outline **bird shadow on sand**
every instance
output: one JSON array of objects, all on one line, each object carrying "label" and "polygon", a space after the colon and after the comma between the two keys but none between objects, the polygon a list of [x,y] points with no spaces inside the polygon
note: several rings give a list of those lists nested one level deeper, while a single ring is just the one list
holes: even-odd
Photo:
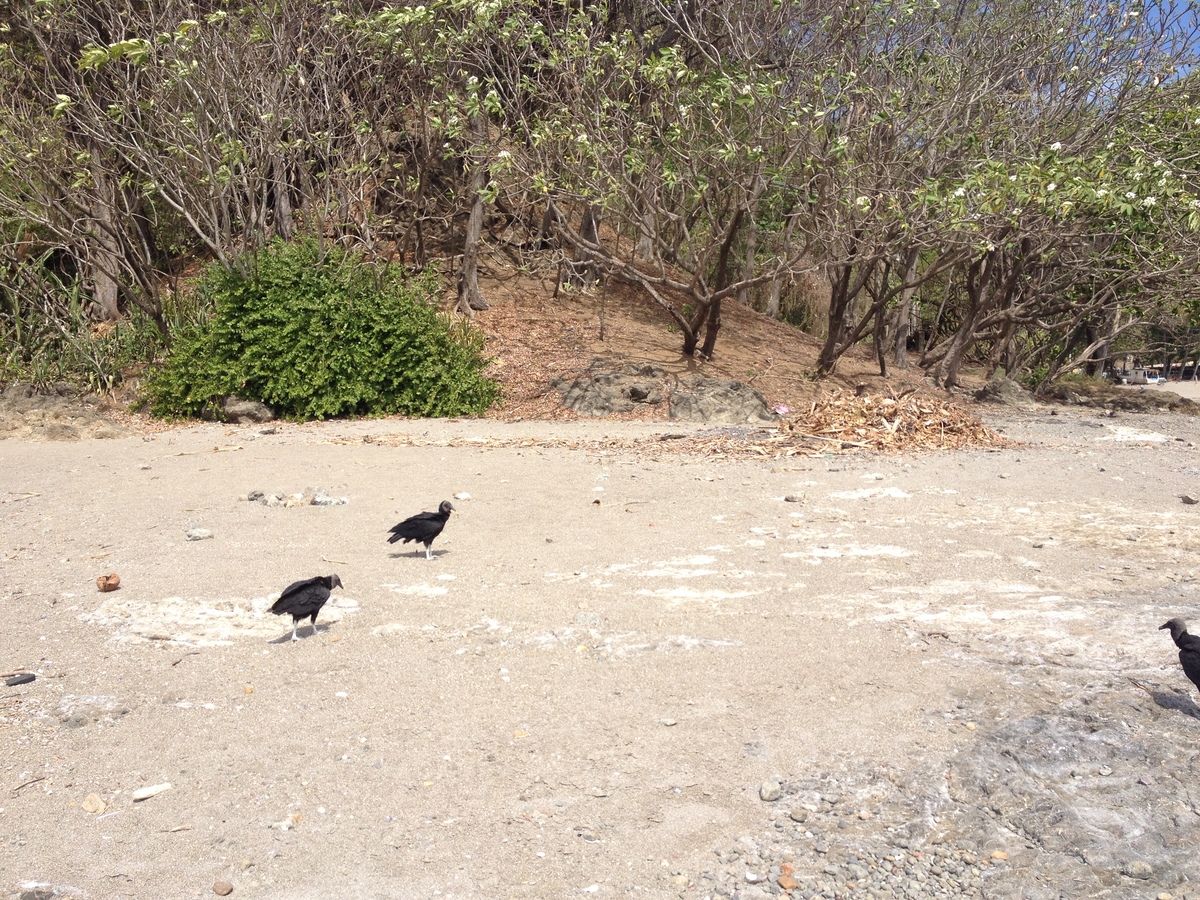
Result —
[{"label": "bird shadow on sand", "polygon": [[1176,691],[1167,691],[1157,689],[1138,681],[1131,679],[1135,685],[1143,690],[1154,700],[1155,704],[1161,708],[1179,712],[1194,719],[1200,720],[1200,709],[1189,695]]},{"label": "bird shadow on sand", "polygon": [[[300,642],[315,637],[328,631],[331,624],[320,623],[315,627],[315,631],[309,626],[301,626],[297,633]],[[276,645],[280,645],[292,643],[291,632],[286,632],[279,637],[266,642],[269,644]]]},{"label": "bird shadow on sand", "polygon": [[[389,553],[389,558],[394,559],[399,559],[406,558],[423,560],[426,558],[423,551],[417,551],[414,555],[414,551],[401,551]],[[434,550],[432,553],[432,559],[438,559],[450,552],[447,550]]]}]

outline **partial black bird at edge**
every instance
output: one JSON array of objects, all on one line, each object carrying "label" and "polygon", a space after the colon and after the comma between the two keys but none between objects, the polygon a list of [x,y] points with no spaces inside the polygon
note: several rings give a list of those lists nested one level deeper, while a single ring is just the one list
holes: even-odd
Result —
[{"label": "partial black bird at edge", "polygon": [[[434,539],[442,532],[449,517],[454,508],[449,501],[442,501],[436,512],[421,512],[401,522],[390,529],[391,537],[387,538],[390,544],[398,541],[424,543],[427,559],[432,559],[431,546]],[[419,551],[414,550],[414,555]]]},{"label": "partial black bird at edge", "polygon": [[316,634],[316,621],[320,610],[329,599],[332,589],[343,585],[337,573],[327,576],[320,576],[295,582],[287,586],[269,610],[276,615],[290,614],[293,618],[293,628],[292,641],[298,640],[297,630],[299,621],[305,618],[310,618],[313,634]]},{"label": "partial black bird at edge", "polygon": [[1200,636],[1192,635],[1187,631],[1186,622],[1180,618],[1172,618],[1162,625],[1159,630],[1169,629],[1172,638],[1179,650],[1179,659],[1185,675],[1200,689]]}]

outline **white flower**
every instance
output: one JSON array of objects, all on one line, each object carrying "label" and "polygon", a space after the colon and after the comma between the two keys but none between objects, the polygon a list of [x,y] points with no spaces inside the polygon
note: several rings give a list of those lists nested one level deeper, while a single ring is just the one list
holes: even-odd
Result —
[{"label": "white flower", "polygon": [[510,159],[511,155],[510,151],[502,150],[497,153],[497,160],[505,160]]},{"label": "white flower", "polygon": [[1109,191],[1105,188],[1101,188],[1096,191],[1097,198],[1102,198],[1108,195]]},{"label": "white flower", "polygon": [[1156,205],[1157,199],[1151,196],[1152,197],[1146,197],[1143,201],[1143,205],[1147,207],[1151,207]]},{"label": "white flower", "polygon": [[1126,198],[1131,200],[1136,198],[1136,192],[1130,191],[1125,194]]},{"label": "white flower", "polygon": [[1060,151],[1062,148],[1062,143],[1056,141],[1049,147],[1053,151]]},{"label": "white flower", "polygon": [[965,196],[966,191],[964,187],[958,187],[954,192],[954,196],[961,197]]},{"label": "white flower", "polygon": [[1013,182],[1017,181],[1017,176],[1015,175],[1010,175],[1009,178],[1009,182]]},{"label": "white flower", "polygon": [[1054,192],[1057,188],[1057,184],[1053,182],[1048,184],[1046,189],[1048,193]]}]

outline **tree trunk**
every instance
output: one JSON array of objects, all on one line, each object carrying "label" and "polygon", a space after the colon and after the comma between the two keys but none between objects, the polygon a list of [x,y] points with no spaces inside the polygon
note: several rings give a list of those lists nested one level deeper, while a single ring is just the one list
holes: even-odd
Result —
[{"label": "tree trunk", "polygon": [[766,306],[765,313],[773,319],[779,319],[783,279],[780,277],[776,277],[771,281],[768,299]]},{"label": "tree trunk", "polygon": [[117,321],[120,317],[118,298],[119,285],[115,274],[119,271],[120,249],[116,236],[115,188],[109,174],[96,164],[93,168],[93,175],[97,196],[93,203],[93,216],[96,223],[95,236],[88,249],[89,276],[92,283],[93,318],[102,321]]},{"label": "tree trunk", "polygon": [[[592,262],[590,253],[582,247],[576,247],[569,275],[569,282],[573,288],[591,287],[596,282],[596,268]],[[598,208],[592,204],[587,204],[584,209],[579,234],[582,241],[591,244],[599,244],[598,234],[600,215]]]},{"label": "tree trunk", "polygon": [[[756,241],[757,235],[756,216],[751,216],[746,229],[746,242],[744,262],[742,274],[742,281],[749,282],[754,278],[756,266]],[[744,287],[737,292],[737,301],[744,305],[749,305],[749,287]]]},{"label": "tree trunk", "polygon": [[[484,213],[484,192],[487,186],[488,173],[482,147],[478,147],[472,152],[471,203],[464,242],[463,256],[458,283],[458,312],[470,316],[476,311],[489,309],[489,305],[481,294],[478,281],[478,255],[481,238]],[[483,127],[481,119],[477,116],[470,122],[476,138],[482,143]]]},{"label": "tree trunk", "polygon": [[276,235],[286,241],[292,239],[294,232],[293,209],[290,186],[287,175],[287,169],[282,157],[276,155],[272,161],[273,191],[274,206],[273,211],[273,224]]},{"label": "tree trunk", "polygon": [[893,348],[893,361],[897,368],[903,369],[908,367],[907,350],[907,342],[911,329],[913,310],[913,301],[916,291],[915,278],[918,259],[918,250],[909,250],[905,263],[903,277],[905,285],[902,290],[900,302],[895,311],[892,330]]}]

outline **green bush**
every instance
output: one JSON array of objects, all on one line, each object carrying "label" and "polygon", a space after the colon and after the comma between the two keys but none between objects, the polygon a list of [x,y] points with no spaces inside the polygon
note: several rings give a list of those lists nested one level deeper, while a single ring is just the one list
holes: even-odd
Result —
[{"label": "green bush", "polygon": [[374,268],[358,256],[308,240],[290,243],[276,242],[252,258],[249,275],[212,266],[198,284],[201,300],[213,310],[209,318],[180,332],[165,363],[147,382],[151,413],[162,416],[194,416],[231,393],[265,403],[278,414],[293,419],[318,419],[343,415],[450,416],[480,414],[498,397],[498,385],[483,376],[483,335],[457,324],[434,305],[439,290],[436,272],[406,278],[396,267]]}]

